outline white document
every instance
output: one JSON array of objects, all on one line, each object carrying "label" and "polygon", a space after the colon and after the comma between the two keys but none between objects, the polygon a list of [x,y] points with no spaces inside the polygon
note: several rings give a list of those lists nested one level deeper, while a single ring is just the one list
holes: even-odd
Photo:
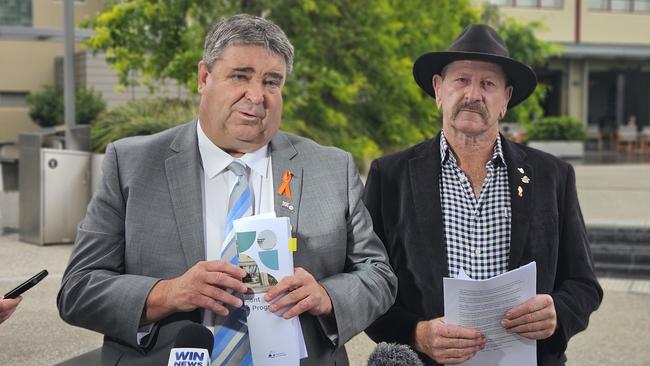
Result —
[{"label": "white document", "polygon": [[263,298],[267,291],[285,277],[293,274],[293,254],[289,250],[290,224],[288,218],[284,217],[276,218],[272,213],[234,220],[233,224],[237,237],[236,241],[238,253],[239,266],[249,274],[243,281],[252,291],[252,297],[244,300],[250,311],[247,317],[247,322],[252,356],[254,366],[289,365],[299,365],[300,358],[308,357],[298,316],[288,321],[281,317],[286,308],[272,314],[268,309],[269,304]]},{"label": "white document", "polygon": [[500,323],[509,309],[526,301],[535,296],[536,290],[536,262],[529,264],[486,280],[472,280],[461,270],[457,278],[443,278],[445,319],[447,323],[479,329],[487,340],[486,347],[472,358],[460,365],[494,365],[503,366],[536,365],[536,341],[514,334],[507,333]]}]

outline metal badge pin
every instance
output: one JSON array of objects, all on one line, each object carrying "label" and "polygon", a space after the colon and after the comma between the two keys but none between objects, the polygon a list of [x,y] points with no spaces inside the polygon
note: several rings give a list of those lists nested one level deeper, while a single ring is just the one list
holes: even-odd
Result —
[{"label": "metal badge pin", "polygon": [[281,206],[281,207],[291,210],[289,211],[293,211],[294,210],[294,206],[289,202],[285,201],[282,201]]},{"label": "metal badge pin", "polygon": [[525,169],[521,168],[516,169],[522,174],[524,174],[524,170]]},{"label": "metal badge pin", "polygon": [[523,176],[521,179],[522,182],[526,184],[527,184],[531,181],[530,180],[528,176]]},{"label": "metal badge pin", "polygon": [[523,197],[523,188],[520,186],[517,187],[518,195],[519,197]]}]

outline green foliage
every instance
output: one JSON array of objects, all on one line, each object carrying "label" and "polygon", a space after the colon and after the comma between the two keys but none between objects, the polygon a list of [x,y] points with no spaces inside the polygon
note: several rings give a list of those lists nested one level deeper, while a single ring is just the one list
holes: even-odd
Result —
[{"label": "green foliage", "polygon": [[[479,22],[479,10],[471,7],[470,0],[438,0],[433,3],[427,0],[396,1],[390,0],[357,1],[339,0],[250,0],[232,1],[210,0],[134,0],[127,2],[111,2],[106,11],[90,22],[96,33],[87,43],[93,50],[105,50],[109,61],[117,71],[122,84],[133,83],[133,75],[142,75],[146,82],[163,78],[174,79],[196,92],[196,66],[202,55],[203,37],[210,23],[224,16],[240,13],[261,15],[275,22],[285,31],[295,47],[294,74],[288,79],[283,93],[285,100],[282,129],[309,137],[323,144],[335,145],[352,152],[362,169],[367,161],[387,152],[398,150],[433,136],[440,128],[440,115],[433,100],[418,88],[412,77],[412,66],[415,58],[426,52],[445,49],[468,23]],[[515,57],[521,53],[530,58],[536,58],[540,43],[526,44],[531,40],[532,30],[514,23],[499,21],[505,29],[504,37],[516,46]],[[540,110],[529,107],[521,116],[541,114]]]},{"label": "green foliage", "polygon": [[86,41],[86,45],[95,50],[106,50],[107,60],[117,72],[121,85],[133,85],[138,83],[134,80],[134,75],[142,76],[145,84],[153,88],[151,81],[167,78],[176,80],[194,90],[196,77],[196,65],[202,54],[202,45],[205,26],[217,13],[206,9],[216,10],[218,1],[212,0],[135,0],[126,2],[118,1],[106,3],[106,10],[84,25],[94,28],[95,35]]},{"label": "green foliage", "polygon": [[294,6],[290,0],[273,7],[270,17],[284,29],[296,47],[296,59],[295,76],[289,79],[285,91],[286,99],[283,129],[303,135],[325,144],[336,145],[352,152],[363,170],[365,162],[386,152],[400,149],[433,136],[440,127],[433,123],[438,113],[432,99],[420,90],[413,80],[412,69],[414,58],[434,47],[444,49],[462,28],[461,22],[467,19],[477,19],[465,1],[438,1],[434,8],[428,1],[402,2],[398,5],[390,1],[355,2],[345,1],[319,1],[305,2],[302,8]]},{"label": "green foliage", "polygon": [[568,116],[563,116],[559,117],[545,117],[528,126],[526,136],[526,141],[548,140],[583,141],[586,137],[586,130],[584,125],[580,121]]},{"label": "green foliage", "polygon": [[133,101],[118,107],[103,115],[92,124],[91,137],[93,152],[103,152],[109,143],[123,137],[153,134],[186,122],[195,117],[196,109],[193,102],[174,99],[167,99],[158,98],[154,99],[145,99]]},{"label": "green foliage", "polygon": [[[49,127],[64,124],[64,92],[62,87],[47,85],[42,91],[28,95],[27,100],[30,108],[29,113],[30,118],[41,127]],[[91,89],[77,88],[75,96],[76,124],[89,124],[99,116],[106,108],[106,104],[100,94]]]},{"label": "green foliage", "polygon": [[45,86],[44,90],[36,93],[32,93],[27,96],[27,102],[29,106],[29,117],[41,127],[49,127],[62,124],[64,123],[64,112],[63,93],[61,89],[53,86]]}]

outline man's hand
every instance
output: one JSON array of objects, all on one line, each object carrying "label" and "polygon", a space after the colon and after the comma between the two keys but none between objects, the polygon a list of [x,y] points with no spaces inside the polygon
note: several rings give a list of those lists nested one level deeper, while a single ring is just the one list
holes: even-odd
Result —
[{"label": "man's hand", "polygon": [[437,362],[441,364],[458,364],[468,360],[485,347],[486,340],[477,329],[469,328],[453,325],[446,324],[444,318],[440,317],[427,321],[421,321],[416,325],[415,334],[415,349],[420,352],[424,353]]},{"label": "man's hand", "polygon": [[222,316],[227,316],[229,312],[224,304],[230,305],[234,307],[240,307],[242,303],[241,299],[233,295],[230,290],[245,294],[248,288],[241,281],[247,272],[238,267],[221,260],[200,261],[182,275],[173,279],[159,281],[152,289],[147,298],[145,310],[141,324],[152,323],[176,312],[187,312],[199,308],[203,308]]},{"label": "man's hand", "polygon": [[545,339],[551,336],[555,331],[557,327],[557,317],[553,299],[550,295],[544,294],[539,294],[520,305],[514,307],[507,312],[504,320],[501,321],[501,325],[510,333],[515,333],[527,338],[537,340]]},{"label": "man's hand", "polygon": [[16,309],[19,303],[20,303],[23,297],[19,296],[14,299],[0,299],[0,323],[1,323],[8,319]]},{"label": "man's hand", "polygon": [[294,269],[294,275],[285,277],[276,285],[271,288],[264,297],[265,301],[270,302],[278,296],[282,294],[287,293],[286,295],[270,305],[269,310],[275,312],[287,306],[293,306],[283,314],[283,318],[290,319],[307,311],[313,315],[329,315],[332,311],[332,305],[330,297],[326,291],[315,279],[311,274],[302,268],[298,267]]}]

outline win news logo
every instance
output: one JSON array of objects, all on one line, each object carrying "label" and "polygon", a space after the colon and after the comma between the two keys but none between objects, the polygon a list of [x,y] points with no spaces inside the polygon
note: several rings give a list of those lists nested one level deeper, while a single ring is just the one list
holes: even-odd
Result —
[{"label": "win news logo", "polygon": [[172,350],[172,356],[169,361],[168,366],[210,366],[210,358],[207,351],[202,349],[187,349],[189,348],[182,349]]}]

